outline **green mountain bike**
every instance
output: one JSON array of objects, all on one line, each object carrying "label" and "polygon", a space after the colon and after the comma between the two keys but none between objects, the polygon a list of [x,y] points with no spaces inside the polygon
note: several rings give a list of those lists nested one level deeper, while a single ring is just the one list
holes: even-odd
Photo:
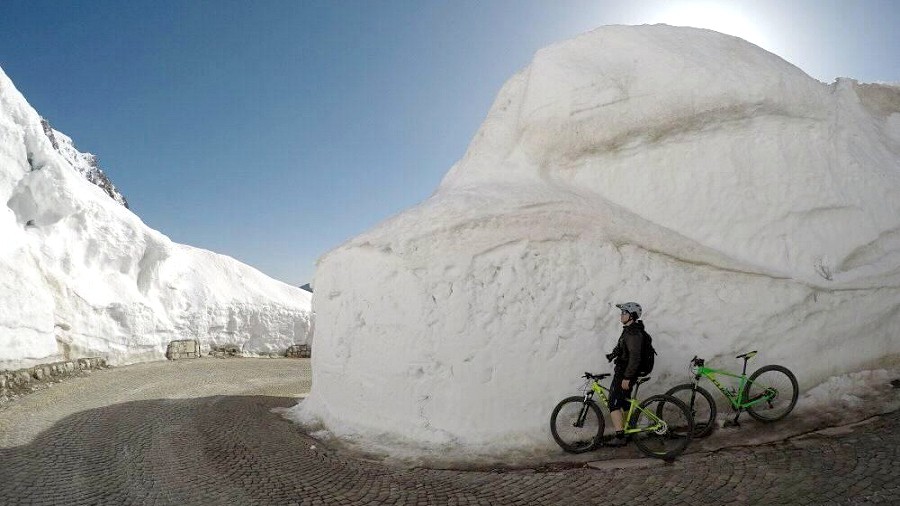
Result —
[{"label": "green mountain bike", "polygon": [[[645,377],[637,380],[633,387],[634,391],[624,421],[626,436],[631,438],[640,450],[650,457],[672,460],[683,452],[691,441],[693,430],[693,419],[687,406],[679,399],[666,395],[654,395],[639,403],[635,399],[639,385],[651,379]],[[565,451],[571,453],[581,453],[593,450],[602,445],[605,422],[600,406],[593,400],[593,394],[597,394],[603,406],[608,404],[608,390],[597,382],[611,375],[607,373],[597,375],[585,372],[581,395],[568,397],[559,402],[552,412],[550,422],[551,433],[557,444]]]},{"label": "green mountain bike", "polygon": [[[695,422],[693,436],[698,438],[706,436],[714,429],[717,412],[715,400],[707,390],[698,385],[702,377],[709,379],[728,400],[735,413],[734,419],[726,421],[726,426],[739,426],[738,419],[743,411],[747,411],[753,418],[762,422],[773,422],[781,419],[791,412],[797,401],[799,389],[797,379],[791,371],[781,365],[767,365],[746,376],[747,363],[758,351],[753,351],[735,357],[744,360],[743,372],[739,375],[726,371],[705,367],[705,360],[695,356],[691,361],[691,371],[694,376],[692,383],[680,384],[665,393],[683,401],[689,408]],[[716,378],[716,374],[738,379],[738,388],[723,386]]]}]

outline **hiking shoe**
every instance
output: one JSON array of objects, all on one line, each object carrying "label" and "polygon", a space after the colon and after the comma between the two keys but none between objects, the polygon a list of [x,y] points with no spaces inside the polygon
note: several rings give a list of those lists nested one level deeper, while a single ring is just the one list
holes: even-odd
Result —
[{"label": "hiking shoe", "polygon": [[617,435],[606,442],[604,446],[615,447],[620,447],[624,446],[628,443],[628,439],[626,437]]}]

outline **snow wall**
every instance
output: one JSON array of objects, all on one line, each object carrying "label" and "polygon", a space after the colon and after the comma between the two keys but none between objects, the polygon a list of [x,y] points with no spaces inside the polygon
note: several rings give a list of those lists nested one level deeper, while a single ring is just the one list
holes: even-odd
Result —
[{"label": "snow wall", "polygon": [[464,455],[558,452],[549,434],[549,412],[562,397],[577,394],[582,371],[612,372],[604,359],[621,333],[615,302],[639,301],[658,353],[653,381],[641,389],[642,396],[688,381],[687,362],[696,354],[719,367],[740,371],[739,353],[760,350],[748,370],[775,362],[794,370],[804,390],[843,373],[896,365],[900,351],[900,88],[841,79],[827,86],[782,59],[743,40],[707,30],[659,26],[607,26],[539,51],[529,66],[507,81],[463,158],[452,167],[432,197],[320,258],[314,282],[317,332],[311,396],[292,410],[293,419],[374,451]]},{"label": "snow wall", "polygon": [[232,258],[176,243],[145,225],[139,218],[78,172],[85,160],[94,158],[76,151],[69,138],[55,131],[49,137],[40,117],[0,69],[0,200],[4,205],[0,210],[0,369],[13,369],[66,358],[105,356],[111,364],[163,359],[168,342],[177,339],[200,339],[203,348],[213,344],[236,344],[249,354],[281,353],[290,345],[308,343],[311,328],[310,293],[274,280]]}]

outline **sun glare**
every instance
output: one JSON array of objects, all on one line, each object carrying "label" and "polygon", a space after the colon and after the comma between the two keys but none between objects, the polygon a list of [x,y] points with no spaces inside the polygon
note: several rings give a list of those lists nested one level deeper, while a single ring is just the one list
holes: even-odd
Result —
[{"label": "sun glare", "polygon": [[768,43],[762,30],[735,6],[729,2],[685,2],[675,4],[665,9],[656,16],[653,22],[679,26],[687,26],[711,29],[723,33],[739,37],[765,48]]}]

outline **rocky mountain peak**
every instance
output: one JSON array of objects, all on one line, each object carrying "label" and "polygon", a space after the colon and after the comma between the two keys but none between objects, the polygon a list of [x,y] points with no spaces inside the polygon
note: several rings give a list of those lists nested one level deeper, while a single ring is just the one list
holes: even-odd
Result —
[{"label": "rocky mountain peak", "polygon": [[100,167],[98,157],[90,153],[83,153],[77,150],[71,138],[54,129],[46,119],[41,118],[41,124],[54,149],[58,152],[80,173],[89,181],[99,187],[114,200],[129,209],[127,201],[124,196],[110,180]]}]

